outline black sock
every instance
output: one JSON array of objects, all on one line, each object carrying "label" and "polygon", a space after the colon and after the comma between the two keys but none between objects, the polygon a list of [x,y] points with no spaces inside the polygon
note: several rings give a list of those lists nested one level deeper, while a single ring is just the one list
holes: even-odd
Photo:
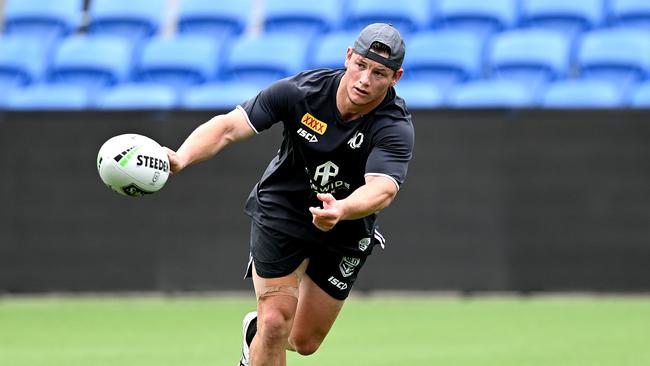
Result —
[{"label": "black sock", "polygon": [[246,341],[249,347],[257,331],[257,317],[252,320],[247,329],[246,334]]}]

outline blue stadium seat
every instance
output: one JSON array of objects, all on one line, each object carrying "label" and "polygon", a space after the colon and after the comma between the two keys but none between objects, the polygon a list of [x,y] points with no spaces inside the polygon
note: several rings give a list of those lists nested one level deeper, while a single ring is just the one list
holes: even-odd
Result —
[{"label": "blue stadium seat", "polygon": [[35,84],[22,89],[14,89],[5,102],[6,109],[13,110],[82,110],[88,108],[91,104],[91,99],[85,88],[77,85],[61,84]]},{"label": "blue stadium seat", "polygon": [[650,31],[650,2],[647,0],[610,0],[610,20],[615,26],[636,28],[648,31]]},{"label": "blue stadium seat", "polygon": [[622,95],[617,87],[613,84],[607,81],[574,79],[575,80],[563,80],[550,83],[547,89],[542,93],[541,100],[541,105],[546,108],[567,109],[596,108],[615,108],[623,106],[623,100]]},{"label": "blue stadium seat", "polygon": [[409,39],[407,54],[404,65],[404,78],[414,80],[430,82],[444,88],[456,83],[479,77],[482,73],[483,55],[483,47],[482,38],[474,32],[454,30],[444,30],[440,31],[429,31],[416,33]]},{"label": "blue stadium seat", "polygon": [[313,35],[327,33],[340,26],[340,20],[343,14],[343,6],[341,0],[320,0],[311,2],[302,0],[266,0],[264,3],[264,32],[292,32],[298,34]]},{"label": "blue stadium seat", "polygon": [[167,6],[167,0],[94,0],[90,2],[89,11],[89,20],[88,31],[92,34],[108,34],[123,37],[133,42],[137,42],[141,40],[152,36],[158,32],[164,19]]},{"label": "blue stadium seat", "polygon": [[579,43],[577,53],[577,65],[580,71],[581,78],[599,79],[611,81],[620,87],[625,88],[646,78],[650,73],[650,38],[647,32],[633,29],[602,29],[586,33]]},{"label": "blue stadium seat", "polygon": [[318,38],[312,43],[310,51],[307,53],[308,57],[307,63],[309,68],[343,68],[346,55],[346,51],[348,47],[353,47],[358,33],[346,31],[339,31],[327,33]]},{"label": "blue stadium seat", "polygon": [[447,104],[453,108],[525,108],[535,106],[535,93],[526,85],[519,82],[504,80],[479,80],[457,85],[448,93]]},{"label": "blue stadium seat", "polygon": [[123,83],[107,90],[96,98],[95,103],[95,107],[99,109],[110,110],[131,110],[154,109],[171,109],[175,107],[177,102],[177,92],[171,87],[159,84],[139,83]]},{"label": "blue stadium seat", "polygon": [[414,0],[404,1],[397,3],[393,0],[351,0],[347,2],[345,13],[346,13],[345,25],[347,29],[357,33],[367,25],[373,23],[379,22],[392,24],[404,35],[425,29],[431,25],[433,16],[433,12],[430,0]]},{"label": "blue stadium seat", "polygon": [[307,43],[308,39],[300,35],[281,33],[272,33],[249,37],[244,37],[234,40],[229,50],[225,52],[225,56],[222,75],[225,80],[232,80],[268,83],[292,75],[301,71],[305,68],[306,64]]},{"label": "blue stadium seat", "polygon": [[4,32],[7,34],[15,34],[30,35],[42,40],[45,43],[49,43],[59,38],[69,35],[79,26],[82,14],[83,0],[59,0],[55,1],[47,0],[6,0],[4,11]]},{"label": "blue stadium seat", "polygon": [[194,0],[181,0],[178,15],[178,32],[185,34],[203,34],[213,37],[218,41],[239,36],[244,33],[249,23],[250,17],[253,12],[253,7],[252,0],[222,0],[216,1]]},{"label": "blue stadium seat", "polygon": [[553,80],[567,77],[571,58],[571,44],[568,38],[557,32],[541,29],[517,29],[495,35],[489,48],[487,58],[492,78],[512,80],[523,82],[534,88]]},{"label": "blue stadium seat", "polygon": [[514,26],[517,19],[517,0],[438,0],[437,11],[437,23],[443,28],[452,28],[472,31],[484,36]]},{"label": "blue stadium seat", "polygon": [[252,83],[240,82],[216,82],[202,85],[187,89],[181,98],[180,108],[196,110],[204,109],[225,110],[231,109],[253,97],[261,91],[265,85]]},{"label": "blue stadium seat", "polygon": [[407,108],[412,109],[423,109],[440,107],[444,105],[444,95],[440,88],[433,84],[425,82],[408,80],[400,80],[395,87],[396,93],[406,101]]},{"label": "blue stadium seat", "polygon": [[641,84],[631,92],[629,96],[628,105],[633,108],[642,108],[646,109],[650,108],[650,82],[646,82]]},{"label": "blue stadium seat", "polygon": [[38,40],[30,36],[14,35],[0,36],[0,90],[7,90],[10,88],[24,85],[40,81],[44,75],[47,64],[47,48]]},{"label": "blue stadium seat", "polygon": [[182,89],[189,86],[206,82],[217,77],[219,65],[221,58],[221,46],[210,37],[203,35],[180,35],[173,38],[154,38],[144,44],[139,58],[134,69],[134,79],[145,82],[161,83],[177,89]]},{"label": "blue stadium seat", "polygon": [[85,87],[91,92],[126,80],[129,76],[132,64],[132,47],[130,43],[122,38],[111,36],[90,36],[76,36],[68,38],[62,41],[59,48],[55,50],[48,76],[49,82],[75,84]]},{"label": "blue stadium seat", "polygon": [[597,27],[603,24],[605,12],[603,0],[522,0],[521,7],[521,22],[524,27],[540,27],[559,31],[568,36],[573,37],[584,31]]}]

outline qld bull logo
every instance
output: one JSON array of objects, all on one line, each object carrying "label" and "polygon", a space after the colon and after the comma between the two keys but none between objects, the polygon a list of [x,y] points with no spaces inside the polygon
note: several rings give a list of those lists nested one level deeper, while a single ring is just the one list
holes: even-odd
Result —
[{"label": "qld bull logo", "polygon": [[343,277],[347,277],[351,276],[354,272],[355,268],[360,264],[360,259],[358,258],[344,256],[341,261],[339,265],[339,268]]}]

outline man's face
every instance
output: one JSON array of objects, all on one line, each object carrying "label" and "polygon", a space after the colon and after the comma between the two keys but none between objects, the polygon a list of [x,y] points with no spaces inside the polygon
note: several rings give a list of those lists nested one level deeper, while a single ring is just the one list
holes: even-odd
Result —
[{"label": "man's face", "polygon": [[[346,88],[347,96],[350,102],[355,105],[360,106],[371,104],[379,99],[383,99],[389,87],[395,85],[403,73],[403,70],[394,71],[383,65],[377,62],[359,55],[355,53],[349,48],[346,55],[346,64],[348,82]],[[383,56],[388,57],[387,53],[378,53]]]}]

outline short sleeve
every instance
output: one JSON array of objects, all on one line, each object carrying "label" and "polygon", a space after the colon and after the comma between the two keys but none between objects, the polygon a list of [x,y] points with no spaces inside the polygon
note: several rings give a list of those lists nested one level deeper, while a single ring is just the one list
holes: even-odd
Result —
[{"label": "short sleeve", "polygon": [[371,151],[366,164],[365,176],[385,176],[393,180],[399,189],[400,185],[405,181],[409,163],[412,157],[412,153],[414,144],[414,132],[412,124],[410,122],[401,122],[381,129],[375,137],[376,140]]},{"label": "short sleeve", "polygon": [[282,120],[287,116],[292,105],[295,104],[295,98],[297,94],[297,87],[288,79],[284,79],[274,83],[267,88],[263,90],[257,95],[237,107],[245,113],[249,123],[256,133],[258,133],[269,128],[274,124]]}]

